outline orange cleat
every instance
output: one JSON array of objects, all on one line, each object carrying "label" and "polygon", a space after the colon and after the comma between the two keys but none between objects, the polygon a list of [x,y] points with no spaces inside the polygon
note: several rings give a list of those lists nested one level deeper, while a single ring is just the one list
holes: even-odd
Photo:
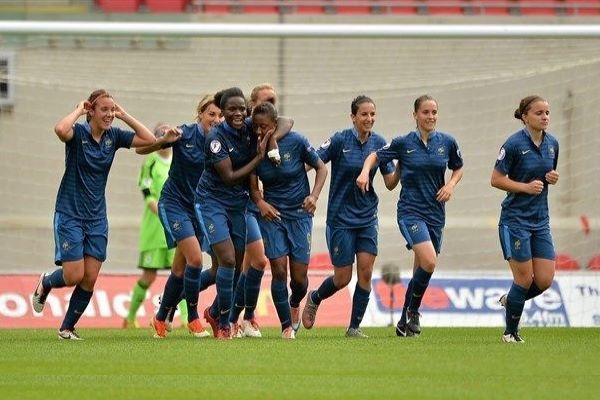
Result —
[{"label": "orange cleat", "polygon": [[203,315],[206,322],[210,324],[213,334],[213,335],[216,339],[217,335],[218,327],[218,323],[216,319],[215,319],[211,316],[209,311],[210,307],[207,307],[204,311]]},{"label": "orange cleat", "polygon": [[157,320],[156,317],[153,317],[150,322],[150,326],[154,329],[154,333],[153,337],[158,339],[162,339],[166,338],[167,334],[166,326],[166,322]]},{"label": "orange cleat", "polygon": [[207,331],[205,329],[201,323],[199,318],[188,323],[187,325],[189,333],[195,337],[200,338],[202,338],[210,336],[210,333]]}]

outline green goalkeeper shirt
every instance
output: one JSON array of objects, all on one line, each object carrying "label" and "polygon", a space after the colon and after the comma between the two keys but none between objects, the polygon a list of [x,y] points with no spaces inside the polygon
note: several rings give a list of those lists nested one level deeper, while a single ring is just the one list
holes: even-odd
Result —
[{"label": "green goalkeeper shirt", "polygon": [[164,159],[157,153],[152,153],[145,159],[139,176],[138,185],[143,194],[145,205],[143,217],[140,230],[139,248],[140,252],[168,247],[167,246],[164,231],[161,223],[157,215],[150,209],[149,204],[158,200],[164,184],[167,179],[171,163],[171,159]]}]

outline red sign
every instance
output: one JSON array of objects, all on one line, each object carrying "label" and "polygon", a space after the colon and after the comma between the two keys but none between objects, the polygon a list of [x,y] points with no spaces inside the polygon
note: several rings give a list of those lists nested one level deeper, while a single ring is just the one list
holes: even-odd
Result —
[{"label": "red sign", "polygon": [[[31,305],[31,296],[40,275],[23,274],[21,275],[0,275],[0,328],[36,328],[59,327],[64,317],[73,288],[64,288],[52,290],[47,299],[44,311],[39,314],[34,312]],[[92,299],[77,327],[112,328],[121,327],[122,321],[128,311],[132,288],[139,275],[124,275],[104,274],[98,278]],[[317,318],[317,326],[346,326],[349,321],[351,309],[351,298],[349,290],[345,288],[321,304]],[[255,315],[262,326],[279,326],[279,321],[273,303],[270,290],[271,279],[270,272],[265,272]],[[164,288],[166,276],[160,274],[148,292],[146,301],[140,308],[137,315],[141,326],[146,326],[158,307],[158,299]],[[200,313],[213,301],[215,294],[215,285],[201,293],[199,308]],[[325,273],[309,274],[309,289],[317,288],[327,276]]]}]

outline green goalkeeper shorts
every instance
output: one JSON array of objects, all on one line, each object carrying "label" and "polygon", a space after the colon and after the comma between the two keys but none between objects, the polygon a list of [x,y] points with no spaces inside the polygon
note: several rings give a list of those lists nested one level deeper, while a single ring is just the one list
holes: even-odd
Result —
[{"label": "green goalkeeper shorts", "polygon": [[156,249],[140,252],[138,264],[138,268],[151,269],[170,269],[172,265],[175,252],[175,248],[170,250],[166,248],[162,248],[160,249]]}]

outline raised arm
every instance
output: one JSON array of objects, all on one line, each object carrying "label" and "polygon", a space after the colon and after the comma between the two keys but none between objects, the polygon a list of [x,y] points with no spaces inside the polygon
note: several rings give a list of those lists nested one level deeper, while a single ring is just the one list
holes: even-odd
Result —
[{"label": "raised arm", "polygon": [[134,148],[152,145],[156,142],[156,139],[150,130],[141,123],[136,119],[130,115],[121,107],[115,103],[115,117],[121,120],[127,124],[135,132],[135,136],[130,146]]},{"label": "raised arm", "polygon": [[164,135],[157,139],[152,145],[146,146],[136,148],[136,154],[148,154],[166,147],[173,143],[177,141],[181,138],[182,132],[179,128],[175,127],[176,128],[170,128],[166,131]]},{"label": "raised arm", "polygon": [[55,133],[62,142],[67,142],[72,139],[73,133],[73,126],[78,119],[83,115],[85,115],[90,107],[90,103],[87,101],[81,101],[72,112],[67,115],[58,122],[57,123],[54,128]]},{"label": "raised arm", "polygon": [[276,128],[271,137],[268,144],[268,150],[267,154],[270,161],[277,165],[280,165],[281,160],[278,148],[277,142],[287,135],[291,130],[293,126],[294,122],[292,118],[286,117],[281,117],[281,116],[277,118],[277,123]]},{"label": "raised arm", "polygon": [[356,180],[356,183],[360,190],[364,193],[369,190],[369,174],[371,170],[378,162],[378,158],[377,153],[373,152],[365,159],[362,170],[360,174]]},{"label": "raised arm", "polygon": [[226,158],[214,164],[214,166],[219,176],[225,184],[232,186],[239,183],[248,178],[249,174],[254,171],[265,155],[267,144],[271,136],[270,134],[266,134],[258,143],[256,156],[248,163],[242,167],[234,171],[230,158]]}]

